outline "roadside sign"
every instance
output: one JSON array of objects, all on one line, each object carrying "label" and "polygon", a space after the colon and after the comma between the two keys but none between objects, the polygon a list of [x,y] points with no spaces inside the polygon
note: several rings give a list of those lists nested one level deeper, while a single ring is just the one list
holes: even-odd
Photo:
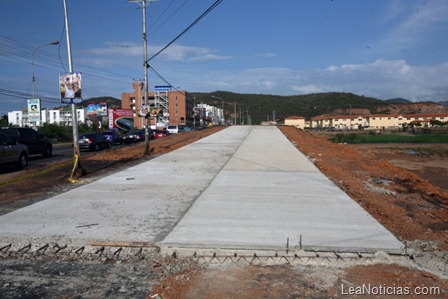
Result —
[{"label": "roadside sign", "polygon": [[70,104],[78,104],[82,102],[82,82],[81,73],[61,73],[59,76],[59,90],[61,99],[61,103]]}]

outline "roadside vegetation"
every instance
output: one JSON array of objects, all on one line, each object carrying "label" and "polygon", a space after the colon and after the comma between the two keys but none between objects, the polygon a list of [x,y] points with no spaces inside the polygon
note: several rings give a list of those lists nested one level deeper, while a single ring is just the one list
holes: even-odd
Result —
[{"label": "roadside vegetation", "polygon": [[[38,133],[43,135],[51,139],[55,142],[73,142],[73,127],[71,126],[56,124],[52,124],[46,123],[42,126],[38,127]],[[89,131],[89,129],[86,124],[83,123],[78,125],[78,130],[79,134],[85,133]]]},{"label": "roadside vegetation", "polygon": [[426,134],[413,134],[391,133],[386,133],[378,134],[372,131],[368,133],[339,133],[329,138],[332,142],[337,143],[347,143],[351,144],[362,143],[448,143],[448,131],[441,131],[436,133]]}]

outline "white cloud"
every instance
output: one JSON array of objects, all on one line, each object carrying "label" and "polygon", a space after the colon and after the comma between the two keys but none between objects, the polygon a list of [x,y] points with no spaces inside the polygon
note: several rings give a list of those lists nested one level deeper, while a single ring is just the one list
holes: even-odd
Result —
[{"label": "white cloud", "polygon": [[189,82],[189,90],[204,90],[205,85],[209,91],[221,89],[246,93],[265,93],[286,95],[325,92],[351,92],[361,95],[376,97],[382,99],[401,97],[411,100],[448,100],[448,63],[430,66],[411,66],[404,60],[377,60],[370,63],[333,66],[323,69],[302,70],[298,71],[284,68],[267,68],[251,69],[234,72],[220,72],[206,73],[200,78],[194,78],[195,82]]},{"label": "white cloud", "polygon": [[[181,61],[185,62],[192,61],[201,61],[220,60],[231,59],[231,56],[222,56],[214,54],[212,50],[208,48],[192,47],[185,46],[179,45],[172,45],[169,47],[160,54],[161,58],[172,61]],[[155,53],[157,51],[151,51]]]},{"label": "white cloud", "polygon": [[431,42],[427,38],[431,33],[440,30],[440,26],[446,26],[446,21],[448,13],[448,1],[444,0],[437,0],[422,2],[412,2],[403,0],[391,1],[389,8],[382,20],[385,31],[384,38],[380,47],[391,49],[405,48],[413,44]]},{"label": "white cloud", "polygon": [[278,56],[274,53],[269,52],[267,53],[257,53],[256,52],[255,57],[264,58],[270,58]]},{"label": "white cloud", "polygon": [[[169,61],[196,62],[215,60],[222,60],[231,59],[231,56],[223,56],[214,54],[212,50],[208,48],[193,47],[178,45],[172,45],[159,54],[161,59]],[[121,60],[128,58],[141,57],[143,52],[143,47],[139,43],[139,45],[131,43],[107,43],[104,47],[94,48],[87,51],[87,53],[93,56],[95,60],[108,60],[107,57],[113,57],[113,58],[117,64]],[[148,49],[148,58],[155,54],[163,48],[163,46],[150,46]],[[118,55],[121,59],[115,59]]]}]

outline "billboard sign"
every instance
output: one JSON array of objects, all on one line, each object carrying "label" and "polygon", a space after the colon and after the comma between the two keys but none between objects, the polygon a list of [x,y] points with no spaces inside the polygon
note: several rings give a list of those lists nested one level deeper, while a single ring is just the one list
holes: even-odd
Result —
[{"label": "billboard sign", "polygon": [[87,114],[88,117],[103,116],[107,116],[107,103],[103,102],[101,103],[94,103],[88,104],[86,108]]},{"label": "billboard sign", "polygon": [[81,73],[61,73],[59,76],[59,88],[61,100],[61,103],[70,104],[74,104],[72,103],[78,104],[82,102],[82,80]]},{"label": "billboard sign", "polygon": [[117,129],[122,131],[126,131],[130,130],[134,128],[133,111],[134,110],[128,109],[109,109],[109,114],[108,112],[109,120],[109,129]]},{"label": "billboard sign", "polygon": [[41,120],[41,100],[39,99],[29,99],[27,100],[28,112],[28,121],[31,122],[40,122]]}]

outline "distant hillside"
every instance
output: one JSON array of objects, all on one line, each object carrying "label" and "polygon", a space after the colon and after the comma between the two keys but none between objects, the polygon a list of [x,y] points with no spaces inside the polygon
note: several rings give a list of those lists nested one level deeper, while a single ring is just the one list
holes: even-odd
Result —
[{"label": "distant hillside", "polygon": [[82,101],[81,105],[84,107],[86,107],[90,104],[95,103],[107,103],[108,108],[111,108],[116,107],[121,108],[121,100],[116,98],[104,96],[103,97],[99,97],[87,99]]},{"label": "distant hillside", "polygon": [[365,109],[371,113],[375,113],[378,106],[386,105],[384,101],[378,99],[356,95],[349,93],[321,93],[305,95],[287,96],[283,96],[260,94],[241,94],[222,91],[218,91],[210,93],[194,93],[196,97],[196,103],[203,103],[219,107],[222,105],[222,100],[210,97],[212,96],[221,97],[224,101],[224,108],[226,117],[234,113],[235,108],[233,103],[235,103],[238,118],[241,110],[241,116],[244,123],[246,123],[249,115],[253,124],[258,124],[262,121],[268,120],[285,118],[294,115],[298,115],[307,118],[318,115],[329,114],[336,109],[355,108]]},{"label": "distant hillside", "polygon": [[411,101],[401,98],[396,98],[387,100],[385,101],[391,104],[408,104],[412,103]]}]

